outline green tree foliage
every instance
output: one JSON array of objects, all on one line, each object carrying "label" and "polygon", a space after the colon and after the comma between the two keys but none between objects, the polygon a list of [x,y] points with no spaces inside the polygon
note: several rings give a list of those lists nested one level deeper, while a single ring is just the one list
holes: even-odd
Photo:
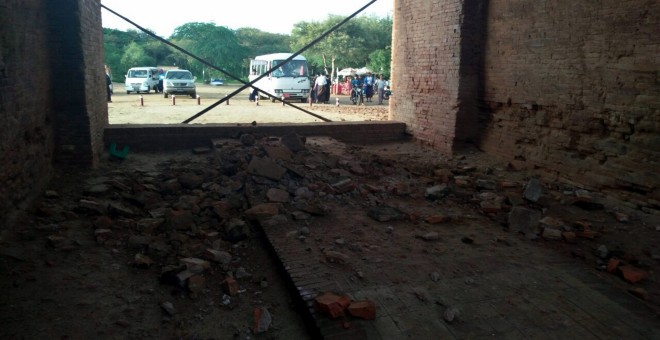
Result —
[{"label": "green tree foliage", "polygon": [[123,54],[121,58],[121,64],[125,65],[146,66],[151,66],[155,64],[155,59],[147,54],[146,50],[143,46],[138,44],[135,42],[131,42],[126,49]]},{"label": "green tree foliage", "polygon": [[[300,22],[295,25],[291,35],[268,33],[254,28],[241,28],[235,31],[212,23],[188,23],[176,28],[169,41],[208,61],[212,64],[228,71],[237,76],[246,77],[250,57],[277,52],[295,52],[315,39],[345,18],[341,16],[329,15],[326,20],[319,22]],[[354,18],[303,53],[310,63],[310,71],[316,73],[323,71],[331,73],[338,68],[368,66],[378,73],[382,70],[387,77],[390,72],[390,59],[392,27],[392,19],[369,16],[362,16]],[[191,70],[198,78],[227,77],[220,72],[209,68],[183,53],[155,39],[146,33],[134,30],[123,31],[103,28],[104,37],[105,63],[111,70],[114,81],[124,81],[124,75],[129,68],[140,66],[175,66]]]},{"label": "green tree foliage", "polygon": [[255,28],[245,27],[247,28],[240,28],[236,30],[236,35],[240,43],[244,47],[248,58],[243,61],[243,65],[241,73],[241,77],[247,77],[249,65],[249,58],[266,54],[284,52],[282,53],[290,52],[290,38],[288,35],[265,32]]},{"label": "green tree foliage", "polygon": [[[195,22],[185,24],[176,28],[170,40],[177,45],[189,51],[193,54],[235,75],[239,75],[245,59],[247,58],[246,49],[240,44],[235,32],[223,26],[217,26],[212,23],[203,23]],[[189,58],[189,69],[196,74],[204,75],[204,78],[210,78],[209,72],[209,68],[199,62]]]},{"label": "green tree foliage", "polygon": [[391,50],[389,47],[385,49],[376,50],[369,55],[369,62],[368,67],[376,73],[381,74],[388,79],[390,78]]},{"label": "green tree foliage", "polygon": [[[372,66],[371,57],[383,58],[381,54],[372,54],[379,50],[386,54],[391,46],[392,22],[391,17],[379,18],[372,16],[360,16],[352,19],[310,48],[304,52],[314,72],[326,71],[330,73],[338,68]],[[297,51],[343,20],[345,17],[333,15],[329,15],[325,21],[319,22],[300,22],[295,24],[291,36],[291,49]],[[385,65],[382,73],[389,74],[390,65],[382,60],[377,61],[378,68],[373,71],[380,72],[380,65]]]}]

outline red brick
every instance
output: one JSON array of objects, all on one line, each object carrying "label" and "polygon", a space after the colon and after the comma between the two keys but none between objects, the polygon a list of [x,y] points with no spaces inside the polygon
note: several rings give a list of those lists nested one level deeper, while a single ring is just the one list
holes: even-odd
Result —
[{"label": "red brick", "polygon": [[626,265],[618,267],[619,272],[620,272],[625,280],[631,283],[635,283],[647,278],[649,273],[642,269],[629,265]]},{"label": "red brick", "polygon": [[348,313],[352,316],[364,319],[371,320],[375,319],[376,315],[376,307],[374,302],[366,300],[368,301],[355,301],[351,303],[348,307]]},{"label": "red brick", "polygon": [[621,263],[620,259],[610,258],[607,265],[607,272],[612,273],[614,273]]},{"label": "red brick", "polygon": [[425,220],[427,223],[432,224],[437,224],[447,222],[450,220],[450,217],[442,214],[438,214],[440,215],[435,215],[427,217]]},{"label": "red brick", "polygon": [[230,296],[234,296],[238,295],[238,290],[239,292],[240,287],[238,283],[235,279],[231,277],[227,277],[222,283],[222,287],[224,292]]},{"label": "red brick", "polygon": [[320,295],[315,298],[315,307],[317,311],[321,313],[329,316],[333,319],[344,315],[344,310],[347,308],[351,301],[349,297],[345,296],[341,296],[328,292],[327,292]]}]

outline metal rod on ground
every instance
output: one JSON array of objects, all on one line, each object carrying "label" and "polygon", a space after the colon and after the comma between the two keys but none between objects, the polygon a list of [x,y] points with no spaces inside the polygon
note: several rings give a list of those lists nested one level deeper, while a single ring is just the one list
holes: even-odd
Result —
[{"label": "metal rod on ground", "polygon": [[201,96],[199,95],[198,94],[196,98],[197,100],[197,104],[200,105],[201,105]]},{"label": "metal rod on ground", "polygon": [[142,95],[140,95],[140,106],[144,106],[144,99]]},{"label": "metal rod on ground", "polygon": [[176,96],[174,95],[172,95],[172,105],[175,106],[176,104]]}]

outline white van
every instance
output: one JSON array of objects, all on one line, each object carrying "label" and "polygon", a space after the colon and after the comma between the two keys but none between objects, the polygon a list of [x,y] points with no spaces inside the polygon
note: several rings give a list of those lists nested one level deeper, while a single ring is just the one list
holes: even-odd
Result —
[{"label": "white van", "polygon": [[[256,82],[255,86],[277,98],[283,97],[287,100],[299,100],[302,102],[306,102],[309,95],[310,87],[310,82],[308,72],[308,66],[305,57],[298,55],[287,63],[272,71],[272,73]],[[271,68],[279,64],[290,57],[292,53],[276,53],[272,54],[258,56],[250,60],[250,67],[251,73],[248,80],[252,81]]]},{"label": "white van", "polygon": [[154,67],[136,67],[129,69],[125,77],[125,85],[126,93],[129,94],[132,92],[138,93],[143,92],[148,93],[152,90],[157,93],[159,90],[158,83],[159,85],[159,70]]}]

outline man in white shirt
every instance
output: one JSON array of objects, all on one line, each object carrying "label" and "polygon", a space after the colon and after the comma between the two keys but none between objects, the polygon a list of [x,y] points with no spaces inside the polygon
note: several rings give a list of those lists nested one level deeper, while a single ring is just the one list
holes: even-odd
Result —
[{"label": "man in white shirt", "polygon": [[325,102],[325,90],[327,82],[327,78],[324,74],[320,74],[317,78],[315,84],[316,90],[317,96],[316,94],[317,102],[317,103],[321,102]]}]

